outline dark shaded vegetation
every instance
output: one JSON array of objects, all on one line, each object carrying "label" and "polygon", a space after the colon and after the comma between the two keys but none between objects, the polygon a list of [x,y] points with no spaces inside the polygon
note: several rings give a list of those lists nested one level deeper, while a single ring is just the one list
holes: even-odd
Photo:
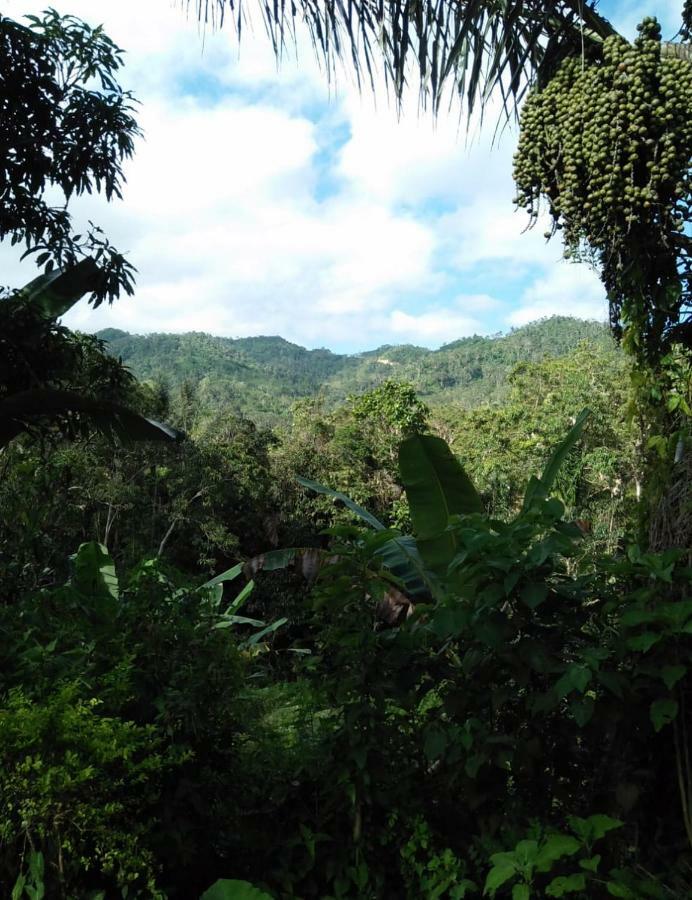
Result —
[{"label": "dark shaded vegetation", "polygon": [[[436,352],[394,347],[348,359],[266,338],[228,343],[204,336],[105,337],[130,343],[135,380],[96,338],[72,333],[56,319],[79,295],[111,282],[113,254],[73,245],[37,282],[0,298],[3,359],[0,395],[0,895],[22,900],[333,898],[455,900],[468,897],[680,898],[692,896],[692,777],[689,730],[692,653],[689,460],[690,360],[684,344],[628,361],[600,327],[553,319],[494,340],[469,338]],[[113,78],[121,57],[101,32],[50,13],[27,28],[0,18],[0,37],[13,47],[7,72],[24,80],[24,106],[41,111],[45,98],[29,91],[38,72],[58,100],[48,118],[69,113],[74,90],[85,102],[87,148],[105,147],[105,174],[92,182],[109,193],[135,124],[120,115],[124,98]],[[12,176],[31,203],[6,233],[37,248],[44,238],[25,231],[33,207],[47,214],[32,158]],[[115,140],[100,144],[92,135],[112,101]],[[75,85],[52,84],[75,54],[80,63]],[[525,5],[530,41],[544,35],[533,4]],[[157,369],[141,371],[133,360],[149,342]],[[291,397],[291,416],[265,427]],[[565,29],[576,15],[553,3]],[[317,381],[333,384],[333,395],[314,395]],[[586,24],[601,29],[604,21],[589,12]]]}]

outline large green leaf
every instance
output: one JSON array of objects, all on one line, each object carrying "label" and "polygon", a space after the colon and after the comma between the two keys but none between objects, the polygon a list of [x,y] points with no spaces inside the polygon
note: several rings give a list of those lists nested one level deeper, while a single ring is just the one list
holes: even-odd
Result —
[{"label": "large green leaf", "polygon": [[401,581],[408,595],[413,598],[434,594],[434,585],[422,559],[416,539],[409,535],[401,535],[390,539],[377,550],[375,555],[381,558],[386,568]]},{"label": "large green leaf", "polygon": [[235,579],[242,573],[244,564],[241,562],[229,569],[207,581],[200,587],[205,588],[209,588]]},{"label": "large green leaf", "polygon": [[74,569],[73,584],[84,596],[118,599],[119,593],[119,587],[114,563],[106,547],[98,542],[88,542],[80,545],[74,559]]},{"label": "large green leaf", "polygon": [[370,513],[352,500],[346,495],[318,483],[302,477],[297,477],[297,481],[303,486],[316,492],[324,495],[333,497],[341,502],[349,509],[370,525],[377,530],[385,530],[386,526]]},{"label": "large green leaf", "polygon": [[453,558],[456,548],[455,536],[447,530],[451,516],[481,512],[483,508],[481,499],[467,474],[444,440],[433,435],[413,435],[402,442],[399,451],[399,469],[402,482],[405,486],[415,533],[420,553],[427,566],[434,570],[444,569]]},{"label": "large green leaf", "polygon": [[532,477],[527,487],[523,507],[524,512],[536,502],[547,498],[553,486],[560,469],[566,458],[577,442],[581,435],[587,420],[592,413],[587,407],[577,417],[574,424],[564,439],[554,450],[540,478]]},{"label": "large green leaf", "polygon": [[283,548],[266,552],[250,559],[244,565],[244,573],[248,578],[256,574],[260,571],[275,571],[285,569],[295,564],[302,554],[306,552],[306,548]]},{"label": "large green leaf", "polygon": [[31,426],[45,420],[54,421],[71,414],[77,414],[98,431],[118,438],[124,442],[135,441],[176,441],[182,438],[182,433],[164,424],[147,418],[113,402],[85,397],[74,392],[44,388],[36,388],[12,395],[0,402],[0,446],[4,446],[20,433],[30,430]]},{"label": "large green leaf", "polygon": [[201,896],[200,900],[272,900],[272,896],[255,887],[250,883],[246,881],[226,879],[219,879]]},{"label": "large green leaf", "polygon": [[19,291],[19,298],[39,309],[48,318],[57,318],[66,312],[87,293],[94,290],[100,278],[100,269],[92,258],[87,257],[75,265],[65,270],[57,269],[37,277]]},{"label": "large green leaf", "polygon": [[[382,558],[387,568],[402,581],[408,593],[412,596],[430,593],[430,583],[414,537],[401,535],[393,538],[377,549],[376,555]],[[317,492],[337,499],[377,531],[386,531],[386,526],[374,516],[346,495],[310,480],[298,476],[297,480],[301,485]],[[285,551],[274,551],[280,553]]]}]

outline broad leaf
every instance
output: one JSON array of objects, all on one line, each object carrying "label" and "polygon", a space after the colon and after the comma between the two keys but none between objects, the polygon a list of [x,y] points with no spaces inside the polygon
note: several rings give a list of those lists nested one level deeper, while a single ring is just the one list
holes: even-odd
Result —
[{"label": "broad leaf", "polygon": [[106,547],[98,542],[88,542],[80,545],[74,559],[74,569],[73,584],[81,593],[88,597],[96,597],[118,599],[119,593],[119,587],[114,563]]},{"label": "broad leaf", "polygon": [[376,551],[375,555],[381,558],[387,569],[403,583],[407,593],[414,598],[434,594],[434,586],[422,560],[416,540],[412,536],[402,535],[392,538]]},{"label": "broad leaf", "polygon": [[607,833],[612,830],[622,827],[622,821],[603,814],[594,814],[586,819],[576,816],[569,816],[568,819],[569,824],[573,831],[581,841],[588,844],[601,839]]},{"label": "broad leaf", "polygon": [[655,700],[651,705],[650,710],[650,718],[654,726],[654,731],[659,732],[664,727],[672,722],[676,718],[678,711],[678,702],[669,698]]},{"label": "broad leaf", "polygon": [[251,578],[236,596],[229,606],[225,613],[228,615],[235,614],[244,604],[253,591],[256,583]]},{"label": "broad leaf", "polygon": [[517,868],[514,862],[510,860],[501,860],[489,872],[486,879],[483,893],[494,897],[497,890],[504,884],[517,874]]},{"label": "broad leaf", "polygon": [[571,855],[579,851],[581,846],[578,840],[574,837],[570,835],[558,834],[554,834],[547,837],[544,844],[541,847],[536,858],[536,869],[540,872],[548,872],[551,868],[553,863],[564,856]]},{"label": "broad leaf", "polygon": [[238,564],[211,579],[202,585],[203,588],[211,587],[229,581],[233,580],[242,573],[244,564],[239,562]]},{"label": "broad leaf", "polygon": [[546,466],[540,479],[532,478],[527,488],[523,505],[523,511],[527,510],[536,502],[547,498],[553,486],[560,469],[566,458],[579,439],[581,435],[587,420],[591,414],[590,409],[585,409],[578,415],[574,424],[566,436],[553,452]]},{"label": "broad leaf", "polygon": [[0,404],[0,446],[4,446],[15,437],[40,422],[60,420],[69,415],[77,414],[99,432],[117,437],[124,442],[137,441],[176,441],[183,437],[182,433],[164,424],[151,420],[116,403],[86,397],[70,391],[37,388],[18,393],[4,399]]},{"label": "broad leaf", "polygon": [[402,442],[399,451],[399,466],[400,476],[405,488],[420,553],[427,566],[434,570],[446,569],[455,555],[456,543],[454,536],[448,529],[451,516],[482,512],[482,501],[471,481],[445,441],[432,435],[413,435]]},{"label": "broad leaf", "polygon": [[262,628],[267,625],[264,621],[238,615],[230,614],[224,614],[223,618],[215,625],[215,628],[220,629],[231,627],[234,625],[250,625],[257,628]]},{"label": "broad leaf", "polygon": [[660,675],[669,690],[672,690],[675,685],[680,679],[684,677],[687,671],[686,667],[682,665],[670,665],[662,668]]},{"label": "broad leaf", "polygon": [[314,580],[322,566],[336,561],[338,557],[316,548],[282,548],[264,553],[250,559],[244,564],[243,571],[247,578],[251,578],[260,571],[275,571],[293,567],[308,581]]},{"label": "broad leaf", "polygon": [[572,664],[556,683],[555,688],[557,694],[560,700],[575,690],[582,694],[592,679],[592,674],[589,668],[578,664]]},{"label": "broad leaf", "polygon": [[283,617],[268,625],[258,632],[254,634],[245,641],[240,644],[241,649],[255,646],[264,638],[273,633],[287,623],[288,619]]},{"label": "broad leaf", "polygon": [[547,886],[545,890],[546,896],[559,898],[572,893],[583,892],[586,887],[586,878],[584,874],[580,873],[567,876],[559,876],[551,881]]}]

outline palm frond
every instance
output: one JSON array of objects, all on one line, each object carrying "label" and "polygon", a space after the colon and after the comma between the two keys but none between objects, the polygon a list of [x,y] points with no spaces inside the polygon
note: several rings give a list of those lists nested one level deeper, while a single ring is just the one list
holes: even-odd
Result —
[{"label": "palm frond", "polygon": [[221,27],[230,16],[240,38],[245,18],[254,6],[261,13],[276,56],[280,57],[287,45],[294,43],[299,26],[305,26],[329,77],[333,77],[338,60],[351,63],[360,85],[364,82],[374,87],[379,69],[399,102],[410,79],[419,85],[421,102],[437,111],[444,95],[451,87],[459,96],[469,113],[500,91],[506,114],[513,114],[529,84],[548,67],[568,53],[584,52],[615,32],[611,25],[583,0],[364,0],[182,0],[188,7],[194,6],[198,19],[211,27]]}]

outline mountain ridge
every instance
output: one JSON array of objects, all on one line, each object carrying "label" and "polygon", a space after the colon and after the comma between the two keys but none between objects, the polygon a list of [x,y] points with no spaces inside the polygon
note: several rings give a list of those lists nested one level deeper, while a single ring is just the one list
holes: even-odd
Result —
[{"label": "mountain ridge", "polygon": [[453,403],[468,407],[503,399],[509,374],[516,364],[567,354],[583,341],[614,346],[606,324],[556,315],[495,336],[470,336],[457,339],[434,350],[409,344],[382,346],[355,354],[338,354],[324,347],[309,350],[278,335],[264,335],[242,338],[226,338],[202,332],[134,334],[110,327],[97,333],[112,354],[120,358],[140,381],[162,381],[174,391],[184,382],[194,385],[200,405],[206,409],[245,415],[261,424],[278,424],[287,420],[291,405],[301,399],[319,396],[328,408],[337,405],[350,395],[369,390],[388,378],[411,382],[425,401],[432,405]]}]

